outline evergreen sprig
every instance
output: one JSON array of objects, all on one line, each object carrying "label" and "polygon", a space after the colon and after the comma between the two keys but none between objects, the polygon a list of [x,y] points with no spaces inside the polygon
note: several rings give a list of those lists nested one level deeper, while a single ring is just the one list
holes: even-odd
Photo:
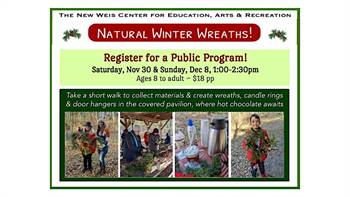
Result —
[{"label": "evergreen sprig", "polygon": [[198,169],[194,169],[187,167],[185,170],[185,174],[191,174],[195,176],[193,177],[216,177],[220,175],[221,171],[221,162],[220,157],[219,155],[215,155],[213,159],[213,161],[211,165],[205,160],[202,160],[199,162],[201,167]]},{"label": "evergreen sprig", "polygon": [[82,34],[80,34],[78,29],[73,29],[71,30],[67,30],[62,34],[64,34],[63,39],[65,41],[67,41],[72,37],[80,39],[81,35]]},{"label": "evergreen sprig", "polygon": [[[246,137],[247,143],[247,148],[246,146],[247,151],[249,149],[253,151],[253,155],[252,160],[255,160],[260,159],[263,154],[267,154],[269,150],[278,150],[278,141],[274,134],[270,140],[269,140],[266,138],[261,130],[257,131],[259,132],[253,132],[253,131]],[[256,142],[260,140],[262,140],[262,144],[259,146],[256,145]]]},{"label": "evergreen sprig", "polygon": [[287,33],[281,30],[277,30],[275,29],[269,34],[269,38],[272,39],[276,38],[276,37],[280,39],[284,42],[287,40],[286,34]]}]

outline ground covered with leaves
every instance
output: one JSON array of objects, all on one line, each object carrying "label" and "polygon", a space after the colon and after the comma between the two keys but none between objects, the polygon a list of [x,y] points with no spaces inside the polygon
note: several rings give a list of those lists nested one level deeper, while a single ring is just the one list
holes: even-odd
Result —
[{"label": "ground covered with leaves", "polygon": [[91,172],[88,171],[82,174],[83,166],[83,158],[82,154],[78,148],[74,148],[70,140],[66,140],[65,151],[65,178],[87,178],[102,177],[106,177],[113,178],[118,177],[118,151],[117,132],[113,132],[111,136],[109,143],[109,149],[108,153],[105,158],[106,164],[106,173],[101,176],[98,173],[100,169],[99,165],[98,154],[96,150],[92,157],[92,161],[93,171]]}]

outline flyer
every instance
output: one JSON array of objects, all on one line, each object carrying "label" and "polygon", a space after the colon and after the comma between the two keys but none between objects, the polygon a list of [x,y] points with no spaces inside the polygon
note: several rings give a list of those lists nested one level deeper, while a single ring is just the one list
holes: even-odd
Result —
[{"label": "flyer", "polygon": [[273,188],[296,189],[300,187],[300,10],[295,8],[97,8],[50,8],[50,189],[85,188],[96,189],[103,188],[118,189],[173,188],[212,189]]}]

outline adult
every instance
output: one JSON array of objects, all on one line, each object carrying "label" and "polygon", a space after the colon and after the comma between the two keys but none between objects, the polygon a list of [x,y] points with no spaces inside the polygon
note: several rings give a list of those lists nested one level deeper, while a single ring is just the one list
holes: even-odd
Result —
[{"label": "adult", "polygon": [[148,146],[149,144],[149,133],[147,130],[144,134],[144,137],[143,135],[145,145]]},{"label": "adult", "polygon": [[135,135],[137,139],[138,144],[139,146],[137,148],[137,156],[141,156],[142,155],[142,151],[144,148],[142,144],[140,135],[141,127],[139,125],[135,125],[133,130],[134,130]]},{"label": "adult", "polygon": [[108,152],[109,146],[109,142],[110,132],[105,123],[103,120],[99,120],[98,123],[98,128],[96,134],[97,134],[98,148],[99,159],[100,169],[99,174],[105,174],[106,170],[106,166],[105,159],[106,155]]},{"label": "adult", "polygon": [[130,130],[132,131],[127,131],[124,138],[123,147],[123,156],[127,162],[131,162],[135,160],[137,157],[139,148],[141,145],[138,141],[136,136],[134,130]]},{"label": "adult", "polygon": [[154,128],[153,132],[150,134],[149,139],[149,148],[151,152],[152,152],[154,156],[157,156],[158,155],[159,145],[160,138],[159,134],[159,130],[156,128]]},{"label": "adult", "polygon": [[166,137],[164,141],[164,144],[171,144],[171,139],[169,134],[167,133],[166,132]]}]

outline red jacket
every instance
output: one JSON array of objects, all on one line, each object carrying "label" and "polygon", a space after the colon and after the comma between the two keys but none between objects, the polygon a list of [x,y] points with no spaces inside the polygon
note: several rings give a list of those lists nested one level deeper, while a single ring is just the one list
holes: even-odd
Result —
[{"label": "red jacket", "polygon": [[[248,129],[246,133],[246,137],[244,139],[242,143],[242,148],[246,150],[247,148],[247,156],[246,154],[247,159],[251,162],[256,162],[256,158],[254,158],[254,153],[252,149],[247,147],[247,136],[249,136],[251,134],[252,130],[250,129]],[[270,140],[266,129],[261,129],[261,130],[263,134],[263,138],[265,138],[268,143],[267,146],[268,148],[270,145]],[[267,150],[266,149],[262,155],[261,153],[260,160],[261,161],[265,161],[268,155],[267,152]],[[263,146],[264,140],[265,139],[259,138],[259,147]],[[253,143],[255,142],[250,142]]]},{"label": "red jacket", "polygon": [[149,139],[149,133],[144,133],[144,141],[146,145],[148,145]]}]

